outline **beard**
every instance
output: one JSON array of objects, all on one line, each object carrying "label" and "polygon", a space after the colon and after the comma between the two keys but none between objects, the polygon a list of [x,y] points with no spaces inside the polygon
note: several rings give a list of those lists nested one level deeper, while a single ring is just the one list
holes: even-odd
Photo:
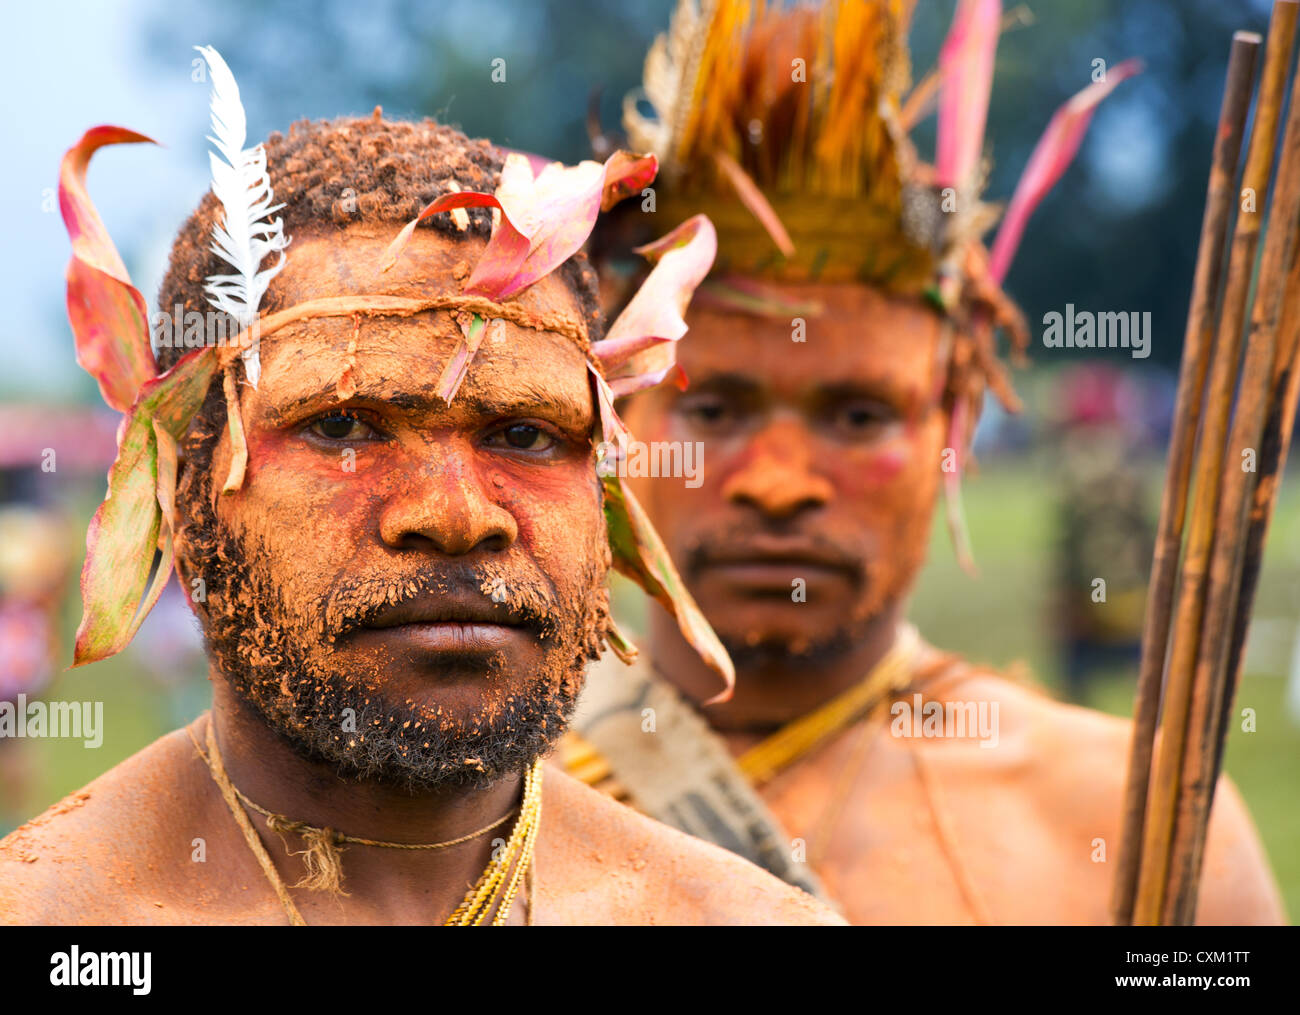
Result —
[{"label": "beard", "polygon": [[917,539],[915,551],[899,553],[896,545],[896,559],[884,559],[875,551],[876,543],[859,527],[824,528],[804,532],[793,526],[766,526],[734,521],[698,529],[688,537],[683,555],[686,574],[693,582],[706,564],[710,554],[720,547],[742,546],[751,541],[756,528],[784,537],[798,535],[802,544],[839,563],[851,577],[856,593],[849,603],[836,609],[834,622],[807,627],[796,636],[760,630],[740,630],[720,618],[715,630],[738,670],[821,666],[832,664],[857,647],[881,615],[906,596],[925,557],[925,541]]},{"label": "beard", "polygon": [[[308,603],[285,594],[292,583],[275,574],[274,557],[259,540],[249,545],[216,517],[206,468],[197,470],[205,475],[185,502],[194,509],[176,545],[185,577],[203,575],[207,601],[197,605],[207,653],[240,702],[304,758],[330,765],[341,777],[373,781],[413,793],[485,786],[508,774],[521,772],[552,749],[570,722],[588,662],[601,656],[610,622],[606,584],[607,551],[593,546],[586,567],[561,590],[530,561],[516,555],[478,565],[431,556],[397,574],[388,561],[381,576],[361,572],[339,575],[324,596]],[[506,603],[510,619],[544,646],[543,659],[521,688],[503,652],[475,662],[484,690],[482,706],[472,716],[449,716],[440,708],[386,694],[383,672],[357,673],[333,650],[337,639],[362,628],[382,610],[433,592],[481,595],[500,586],[512,591]]]}]

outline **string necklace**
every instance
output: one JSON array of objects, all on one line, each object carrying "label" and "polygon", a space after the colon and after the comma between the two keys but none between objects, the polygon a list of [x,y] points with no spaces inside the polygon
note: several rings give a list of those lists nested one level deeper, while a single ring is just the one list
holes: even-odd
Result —
[{"label": "string necklace", "polygon": [[[209,720],[206,737],[207,751],[203,751],[189,726],[187,731],[200,757],[204,760],[230,811],[285,910],[291,924],[302,927],[306,924],[245,810],[249,808],[266,818],[268,826],[282,836],[289,830],[301,835],[308,848],[290,855],[303,855],[308,874],[293,886],[342,894],[341,846],[346,843],[396,849],[442,849],[478,838],[505,823],[516,810],[512,809],[491,824],[457,838],[437,843],[400,843],[362,838],[292,820],[274,813],[248,799],[228,778],[215,737],[213,724]],[[446,925],[481,925],[491,916],[492,925],[505,925],[521,882],[531,883],[530,869],[540,824],[542,763],[539,758],[526,773],[523,799],[518,809],[519,818],[506,845],[493,851],[493,857],[478,880],[447,921]]]}]

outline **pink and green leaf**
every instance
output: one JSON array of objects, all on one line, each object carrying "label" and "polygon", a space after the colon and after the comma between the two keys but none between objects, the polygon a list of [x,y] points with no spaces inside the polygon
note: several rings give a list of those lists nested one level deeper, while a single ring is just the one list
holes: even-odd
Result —
[{"label": "pink and green leaf", "polygon": [[721,678],[723,686],[718,694],[704,704],[729,700],[734,686],[734,667],[725,649],[684,584],[650,520],[629,489],[622,484],[617,476],[603,477],[605,512],[614,567],[635,582],[673,614],[683,635],[710,668]]},{"label": "pink and green leaf", "polygon": [[468,326],[463,328],[463,336],[444,368],[437,383],[436,394],[445,402],[450,403],[461,385],[469,366],[481,343],[485,332],[485,322],[482,316],[475,314]]},{"label": "pink and green leaf", "polygon": [[158,370],[150,347],[147,309],[143,296],[131,283],[124,265],[88,194],[84,180],[91,157],[102,146],[123,143],[155,143],[146,136],[121,127],[101,126],[87,130],[78,143],[65,153],[60,168],[59,193],[60,208],[73,250],[67,270],[67,311],[75,339],[77,362],[95,378],[106,402],[117,411],[127,412],[144,382]]},{"label": "pink and green leaf", "polygon": [[941,49],[939,58],[940,90],[936,134],[935,180],[939,187],[968,187],[979,162],[983,146],[1000,28],[1001,0],[959,0],[952,24]]},{"label": "pink and green leaf", "polygon": [[995,283],[1001,283],[1009,269],[1029,219],[1043,198],[1066,171],[1078,151],[1097,106],[1123,81],[1141,72],[1141,61],[1130,59],[1108,70],[1104,79],[1088,85],[1057,110],[1030,157],[1016,187],[994,242],[989,259],[989,274]]},{"label": "pink and green leaf", "polygon": [[[109,472],[107,496],[92,520],[87,533],[87,554],[81,577],[83,617],[77,633],[74,667],[111,656],[127,645],[160,593],[172,566],[170,518],[176,479],[176,445],[203,401],[217,368],[217,349],[208,347],[189,353],[165,374],[145,381],[119,432],[118,455]],[[159,572],[149,585],[155,550],[164,550]]]}]

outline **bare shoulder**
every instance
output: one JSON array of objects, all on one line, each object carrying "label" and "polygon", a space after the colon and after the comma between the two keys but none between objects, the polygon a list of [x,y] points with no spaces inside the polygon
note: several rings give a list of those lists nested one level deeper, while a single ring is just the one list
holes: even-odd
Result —
[{"label": "bare shoulder", "polygon": [[945,682],[936,695],[952,710],[966,709],[977,734],[962,741],[967,753],[973,753],[995,767],[1020,769],[1057,788],[1082,783],[1108,793],[1124,785],[1133,722],[1092,709],[1057,701],[1041,689],[987,669],[970,667],[960,680]]},{"label": "bare shoulder", "polygon": [[554,765],[548,765],[544,787],[543,833],[537,849],[536,876],[537,922],[557,923],[693,925],[840,925],[845,922],[817,900],[731,853],[648,818],[576,781]]},{"label": "bare shoulder", "polygon": [[[1118,845],[1133,728],[1132,720],[1061,702],[1036,689],[987,670],[972,670],[969,675],[942,688],[939,696],[948,701],[997,703],[996,743],[989,749],[969,744],[952,756],[948,774],[956,779],[960,753],[971,777],[976,779],[993,774],[1028,800],[1055,830],[1092,839],[1097,835]],[[1223,775],[1217,789],[1210,820],[1197,922],[1216,923],[1275,923],[1284,919],[1279,893],[1258,833],[1242,798],[1230,779]],[[926,755],[942,758],[942,746]]]},{"label": "bare shoulder", "polygon": [[188,752],[193,752],[187,734],[182,730],[166,735],[0,839],[0,920],[13,924],[133,922],[166,919],[167,903],[159,889],[165,878],[159,873],[188,859],[190,851],[185,835],[199,790],[191,780]]}]

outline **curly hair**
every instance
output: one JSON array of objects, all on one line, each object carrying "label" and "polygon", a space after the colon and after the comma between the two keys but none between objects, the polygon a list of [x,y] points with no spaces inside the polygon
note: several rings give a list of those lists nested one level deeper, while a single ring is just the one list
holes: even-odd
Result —
[{"label": "curly hair", "polygon": [[[370,117],[294,122],[286,135],[275,132],[265,141],[268,177],[288,236],[301,229],[344,229],[351,222],[409,223],[427,203],[454,189],[493,192],[498,184],[505,154],[484,139],[471,140],[459,131],[429,119],[418,122],[386,120],[378,106]],[[229,265],[211,251],[211,235],[222,209],[210,191],[179,231],[171,250],[169,266],[160,288],[158,306],[170,314],[178,304],[184,313],[210,311],[203,287],[208,276],[229,273]],[[199,473],[206,470],[227,416],[219,382],[212,386],[184,444],[185,458]],[[575,294],[592,340],[598,339],[602,323],[596,275],[585,255],[579,252],[563,264],[558,273]],[[492,230],[488,209],[471,209],[468,233],[487,238]],[[187,350],[160,345],[157,351],[161,369],[169,369]],[[461,238],[446,215],[438,215],[419,224]],[[283,309],[274,282],[263,300],[263,310]],[[192,484],[183,482],[177,496],[182,504],[195,493]]]}]

